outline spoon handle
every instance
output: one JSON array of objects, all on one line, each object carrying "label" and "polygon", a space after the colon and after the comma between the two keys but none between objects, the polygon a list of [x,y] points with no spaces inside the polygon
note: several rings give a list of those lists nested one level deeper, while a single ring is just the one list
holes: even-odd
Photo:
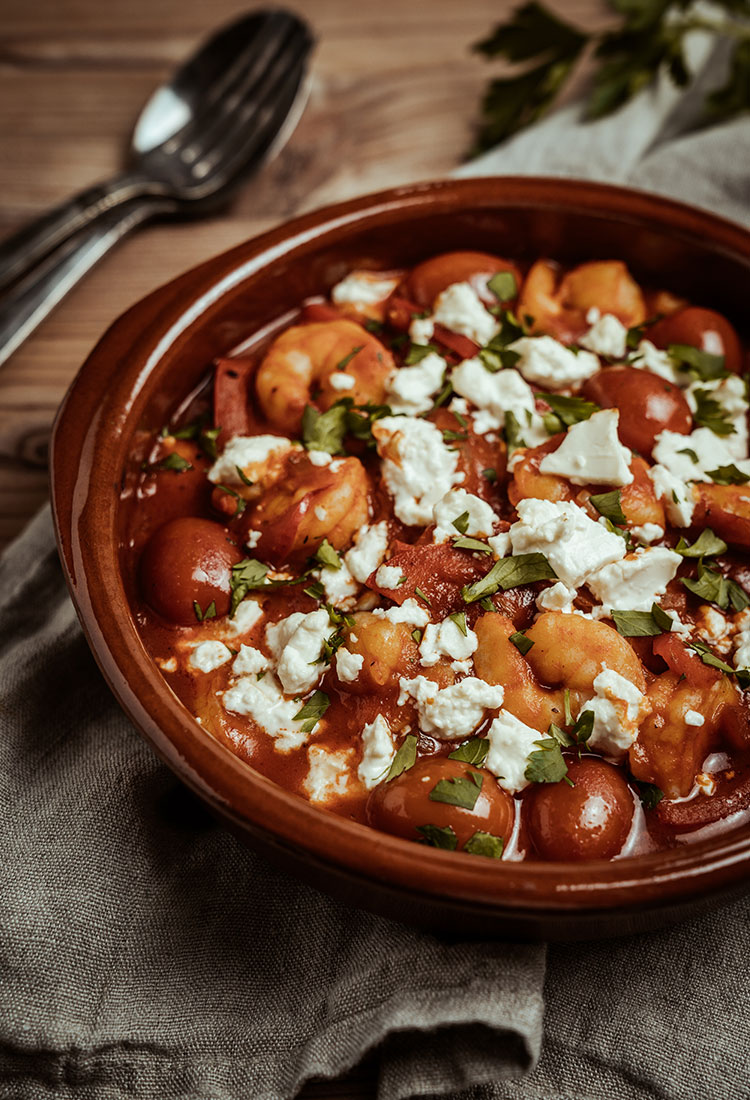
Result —
[{"label": "spoon handle", "polygon": [[98,216],[96,224],[77,234],[62,245],[0,299],[0,364],[1,366],[68,292],[123,236],[155,216],[173,211],[174,204],[164,199],[136,199]]},{"label": "spoon handle", "polygon": [[23,227],[0,244],[0,291],[28,273],[43,259],[66,240],[109,212],[147,194],[152,185],[145,177],[132,174],[123,174],[104,183],[87,188]]}]

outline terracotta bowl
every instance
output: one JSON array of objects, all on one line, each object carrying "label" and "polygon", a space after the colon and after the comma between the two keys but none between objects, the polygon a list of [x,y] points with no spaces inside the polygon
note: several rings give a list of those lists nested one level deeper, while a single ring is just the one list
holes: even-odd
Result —
[{"label": "terracotta bowl", "polygon": [[292,873],[358,907],[450,933],[565,939],[638,932],[699,911],[741,891],[750,871],[750,825],[657,854],[613,862],[567,863],[497,862],[428,849],[335,816],[278,787],[234,756],[199,726],[168,687],[142,645],[127,601],[121,527],[121,492],[134,468],[133,441],[136,430],[157,428],[207,372],[209,364],[310,295],[326,291],[351,268],[367,261],[386,267],[409,265],[441,250],[474,249],[530,258],[546,255],[573,262],[594,258],[623,258],[637,277],[723,311],[741,326],[750,290],[750,232],[686,206],[633,191],[583,182],[525,178],[490,178],[427,184],[380,193],[309,214],[202,264],[139,302],[110,328],[81,369],[57,417],[52,446],[53,499],[59,546],[73,600],[95,657],[123,709],[170,767],[243,840]]}]

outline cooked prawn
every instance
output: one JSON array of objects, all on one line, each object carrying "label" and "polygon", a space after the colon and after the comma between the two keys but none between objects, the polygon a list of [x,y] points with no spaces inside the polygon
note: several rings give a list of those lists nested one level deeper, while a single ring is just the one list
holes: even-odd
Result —
[{"label": "cooked prawn", "polygon": [[524,282],[519,299],[518,311],[520,316],[533,318],[532,331],[549,334],[566,343],[573,343],[589,328],[586,316],[588,310],[595,306],[602,314],[611,313],[629,328],[646,320],[646,308],[641,291],[622,261],[594,261],[577,266],[561,278],[558,266],[549,260],[539,260],[532,266]]},{"label": "cooked prawn", "polygon": [[602,670],[603,665],[627,679],[641,692],[645,692],[646,684],[640,660],[626,639],[613,626],[578,615],[554,611],[541,614],[526,632],[526,637],[535,644],[525,657],[538,680],[551,686],[560,686],[579,692],[593,694],[593,682]]},{"label": "cooked prawn", "polygon": [[386,380],[395,367],[392,355],[377,338],[353,321],[341,319],[297,325],[286,330],[274,340],[259,367],[256,379],[257,396],[263,413],[273,428],[292,435],[298,435],[304,410],[309,403],[325,411],[343,397],[351,397],[355,404],[383,403]]},{"label": "cooked prawn", "polygon": [[504,707],[529,726],[540,731],[546,731],[551,723],[562,724],[564,711],[563,688],[551,690],[540,686],[533,674],[528,661],[510,640],[516,629],[511,619],[497,613],[487,613],[478,619],[474,628],[478,638],[478,647],[474,655],[475,674],[490,684],[501,684],[505,690]]}]

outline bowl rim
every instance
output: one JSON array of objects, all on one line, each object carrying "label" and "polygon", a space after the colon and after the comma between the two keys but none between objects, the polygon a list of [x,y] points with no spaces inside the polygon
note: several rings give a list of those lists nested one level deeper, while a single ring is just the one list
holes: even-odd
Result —
[{"label": "bowl rim", "polygon": [[564,863],[489,861],[429,848],[380,832],[317,807],[261,775],[200,727],[170,689],[139,640],[119,573],[116,521],[122,460],[132,438],[132,417],[144,385],[178,342],[189,339],[213,304],[257,273],[298,249],[320,245],[328,234],[365,227],[384,215],[403,220],[422,211],[447,212],[458,202],[488,208],[560,208],[658,228],[711,245],[712,250],[750,262],[750,230],[705,211],[647,192],[584,180],[537,177],[479,177],[425,182],[374,193],[307,213],[202,263],[137,302],[106,331],[75,377],[54,422],[50,459],[53,512],[58,545],[68,586],[85,634],[104,675],[122,708],[178,777],[228,821],[248,835],[319,867],[342,872],[354,881],[378,884],[412,896],[496,913],[555,916],[582,912],[637,911],[681,902],[736,885],[750,869],[750,829],[730,831],[676,848],[608,862]]}]

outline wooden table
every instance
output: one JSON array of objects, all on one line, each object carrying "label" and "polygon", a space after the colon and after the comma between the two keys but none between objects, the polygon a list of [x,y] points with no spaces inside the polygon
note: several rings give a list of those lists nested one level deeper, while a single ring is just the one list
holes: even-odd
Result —
[{"label": "wooden table", "polygon": [[[244,191],[227,215],[209,221],[148,227],[117,248],[56,310],[0,372],[0,546],[16,534],[47,497],[46,450],[52,419],[68,384],[100,334],[129,305],[186,268],[290,216],[326,203],[396,184],[447,175],[468,149],[482,89],[493,67],[471,54],[469,47],[515,6],[513,0],[284,0],[310,20],[318,39],[310,102],[298,128],[282,153]],[[0,236],[75,191],[119,169],[135,116],[155,85],[215,26],[254,6],[243,0],[108,0],[0,0],[0,150]],[[310,1085],[303,1096],[363,1098],[374,1096],[375,1062],[368,1063],[343,1083]],[[601,24],[603,7],[600,0],[555,0],[552,6],[583,25]]]}]

